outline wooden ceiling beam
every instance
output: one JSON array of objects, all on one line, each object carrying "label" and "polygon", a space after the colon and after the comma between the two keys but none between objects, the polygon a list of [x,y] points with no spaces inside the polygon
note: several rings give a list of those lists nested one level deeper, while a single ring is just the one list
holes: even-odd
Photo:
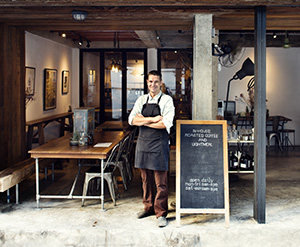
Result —
[{"label": "wooden ceiling beam", "polygon": [[232,1],[224,0],[213,0],[215,1],[207,0],[150,0],[93,0],[59,0],[61,1],[53,0],[42,1],[30,0],[17,0],[13,1],[9,0],[2,0],[0,6],[10,6],[14,7],[21,6],[70,6],[74,7],[79,6],[136,6],[134,7],[143,6],[170,6],[174,5],[179,6],[229,6],[233,7],[238,5],[243,6],[268,6],[291,5],[297,5],[294,0],[230,0]]},{"label": "wooden ceiling beam", "polygon": [[6,23],[9,25],[18,26],[26,30],[58,30],[62,31],[73,30],[132,30],[179,30],[177,29],[186,30],[192,30],[192,20],[168,19],[167,20],[154,18],[147,21],[142,19],[128,20],[124,19],[114,20],[88,21],[84,22],[77,22],[71,23],[58,20],[52,21],[45,20],[33,21],[25,20],[27,21],[12,21]]},{"label": "wooden ceiling beam", "polygon": [[[267,30],[281,30],[300,31],[300,4],[296,4],[299,0],[187,0],[141,0],[137,1],[131,0],[49,0],[45,1],[29,0],[0,0],[0,22],[23,29],[27,31],[46,33],[68,31],[71,33],[74,31],[79,33],[85,38],[95,42],[112,43],[114,32],[118,31],[120,40],[129,43],[143,43],[147,47],[159,47],[163,44],[167,47],[181,47],[185,41],[186,48],[192,46],[193,19],[196,14],[213,14],[213,26],[218,30],[235,31],[254,31],[254,24],[255,6],[260,5],[267,5]],[[72,19],[72,10],[83,10],[88,12],[87,19],[83,22],[78,22]],[[161,32],[162,42],[155,40],[156,34]],[[69,40],[78,40],[79,35],[69,35]],[[166,30],[176,34],[174,38],[166,34]],[[189,33],[178,38],[179,31]],[[128,32],[127,35],[121,33]]]}]

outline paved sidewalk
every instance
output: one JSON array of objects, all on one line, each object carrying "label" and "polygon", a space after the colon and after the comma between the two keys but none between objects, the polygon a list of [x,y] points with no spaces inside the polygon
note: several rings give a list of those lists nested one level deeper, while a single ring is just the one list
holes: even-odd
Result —
[{"label": "paved sidewalk", "polygon": [[[40,203],[41,209],[36,209],[35,194],[35,184],[34,177],[20,185],[20,205],[6,204],[4,200],[5,195],[1,195],[0,234],[0,246],[131,246],[211,246],[215,247],[222,246],[268,246],[277,247],[300,246],[300,158],[299,151],[267,156],[266,224],[258,224],[253,219],[253,174],[240,175],[238,181],[230,183],[230,227],[225,227],[224,215],[185,215],[181,217],[181,226],[176,228],[175,215],[175,209],[170,206],[167,228],[158,228],[155,216],[142,219],[136,219],[136,213],[142,209],[141,184],[137,172],[127,191],[123,191],[120,183],[120,197],[117,201],[117,206],[113,206],[108,193],[106,197],[105,206],[106,211],[102,211],[98,200],[86,200],[85,207],[81,207],[81,200],[55,200],[41,199]],[[41,180],[41,192],[54,193],[67,193],[72,176],[76,171],[76,163],[63,163],[63,170],[56,170],[56,182]],[[175,178],[170,176],[170,190],[169,203],[175,201]],[[80,194],[82,189],[80,183],[75,192]]]}]

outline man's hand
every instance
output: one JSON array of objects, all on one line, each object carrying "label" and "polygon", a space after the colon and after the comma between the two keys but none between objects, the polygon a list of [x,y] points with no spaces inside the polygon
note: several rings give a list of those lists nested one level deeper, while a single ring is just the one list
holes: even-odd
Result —
[{"label": "man's hand", "polygon": [[145,117],[141,114],[140,113],[136,113],[138,114],[134,117],[141,118],[141,119]]},{"label": "man's hand", "polygon": [[149,126],[149,124],[161,122],[159,121],[162,121],[163,117],[159,115],[155,117],[144,117],[142,114],[138,113],[133,119],[132,123],[137,126]]},{"label": "man's hand", "polygon": [[153,119],[152,123],[156,123],[163,120],[163,117],[161,115],[157,115],[159,116],[153,117]]}]

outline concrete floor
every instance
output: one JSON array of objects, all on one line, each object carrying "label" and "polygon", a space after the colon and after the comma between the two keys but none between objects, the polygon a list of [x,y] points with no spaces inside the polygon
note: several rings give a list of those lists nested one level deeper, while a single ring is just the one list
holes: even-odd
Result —
[{"label": "concrete floor", "polygon": [[[280,153],[271,150],[267,155],[266,224],[258,224],[253,218],[253,174],[247,174],[239,175],[239,180],[230,184],[230,226],[226,228],[223,215],[185,215],[181,217],[181,226],[176,228],[175,211],[170,205],[170,212],[168,216],[168,226],[164,228],[158,228],[155,216],[142,219],[136,219],[136,213],[143,208],[141,194],[141,184],[138,172],[135,170],[135,176],[127,191],[122,190],[122,184],[119,184],[120,196],[115,207],[106,191],[105,211],[101,211],[99,201],[93,200],[86,200],[85,207],[81,207],[81,200],[55,200],[41,199],[40,203],[41,209],[36,209],[35,194],[35,180],[34,176],[20,184],[20,204],[6,204],[5,199],[6,194],[2,193],[0,199],[0,246],[132,246],[232,246],[275,246],[300,246],[300,147],[294,151],[287,151]],[[61,193],[68,194],[71,184],[77,170],[77,162],[63,162],[62,166],[55,170],[55,181],[43,180],[41,174],[41,193]],[[169,203],[175,200],[175,179],[172,175],[169,180],[170,184]],[[83,174],[74,193],[80,195],[82,190]]]}]

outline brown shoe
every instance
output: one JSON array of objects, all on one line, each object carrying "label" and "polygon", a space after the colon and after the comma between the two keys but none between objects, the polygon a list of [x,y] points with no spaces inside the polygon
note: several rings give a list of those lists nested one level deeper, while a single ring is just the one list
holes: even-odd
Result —
[{"label": "brown shoe", "polygon": [[139,212],[137,215],[137,218],[140,219],[153,215],[154,215],[156,214],[152,211],[147,212],[149,211],[141,211],[143,212]]}]

